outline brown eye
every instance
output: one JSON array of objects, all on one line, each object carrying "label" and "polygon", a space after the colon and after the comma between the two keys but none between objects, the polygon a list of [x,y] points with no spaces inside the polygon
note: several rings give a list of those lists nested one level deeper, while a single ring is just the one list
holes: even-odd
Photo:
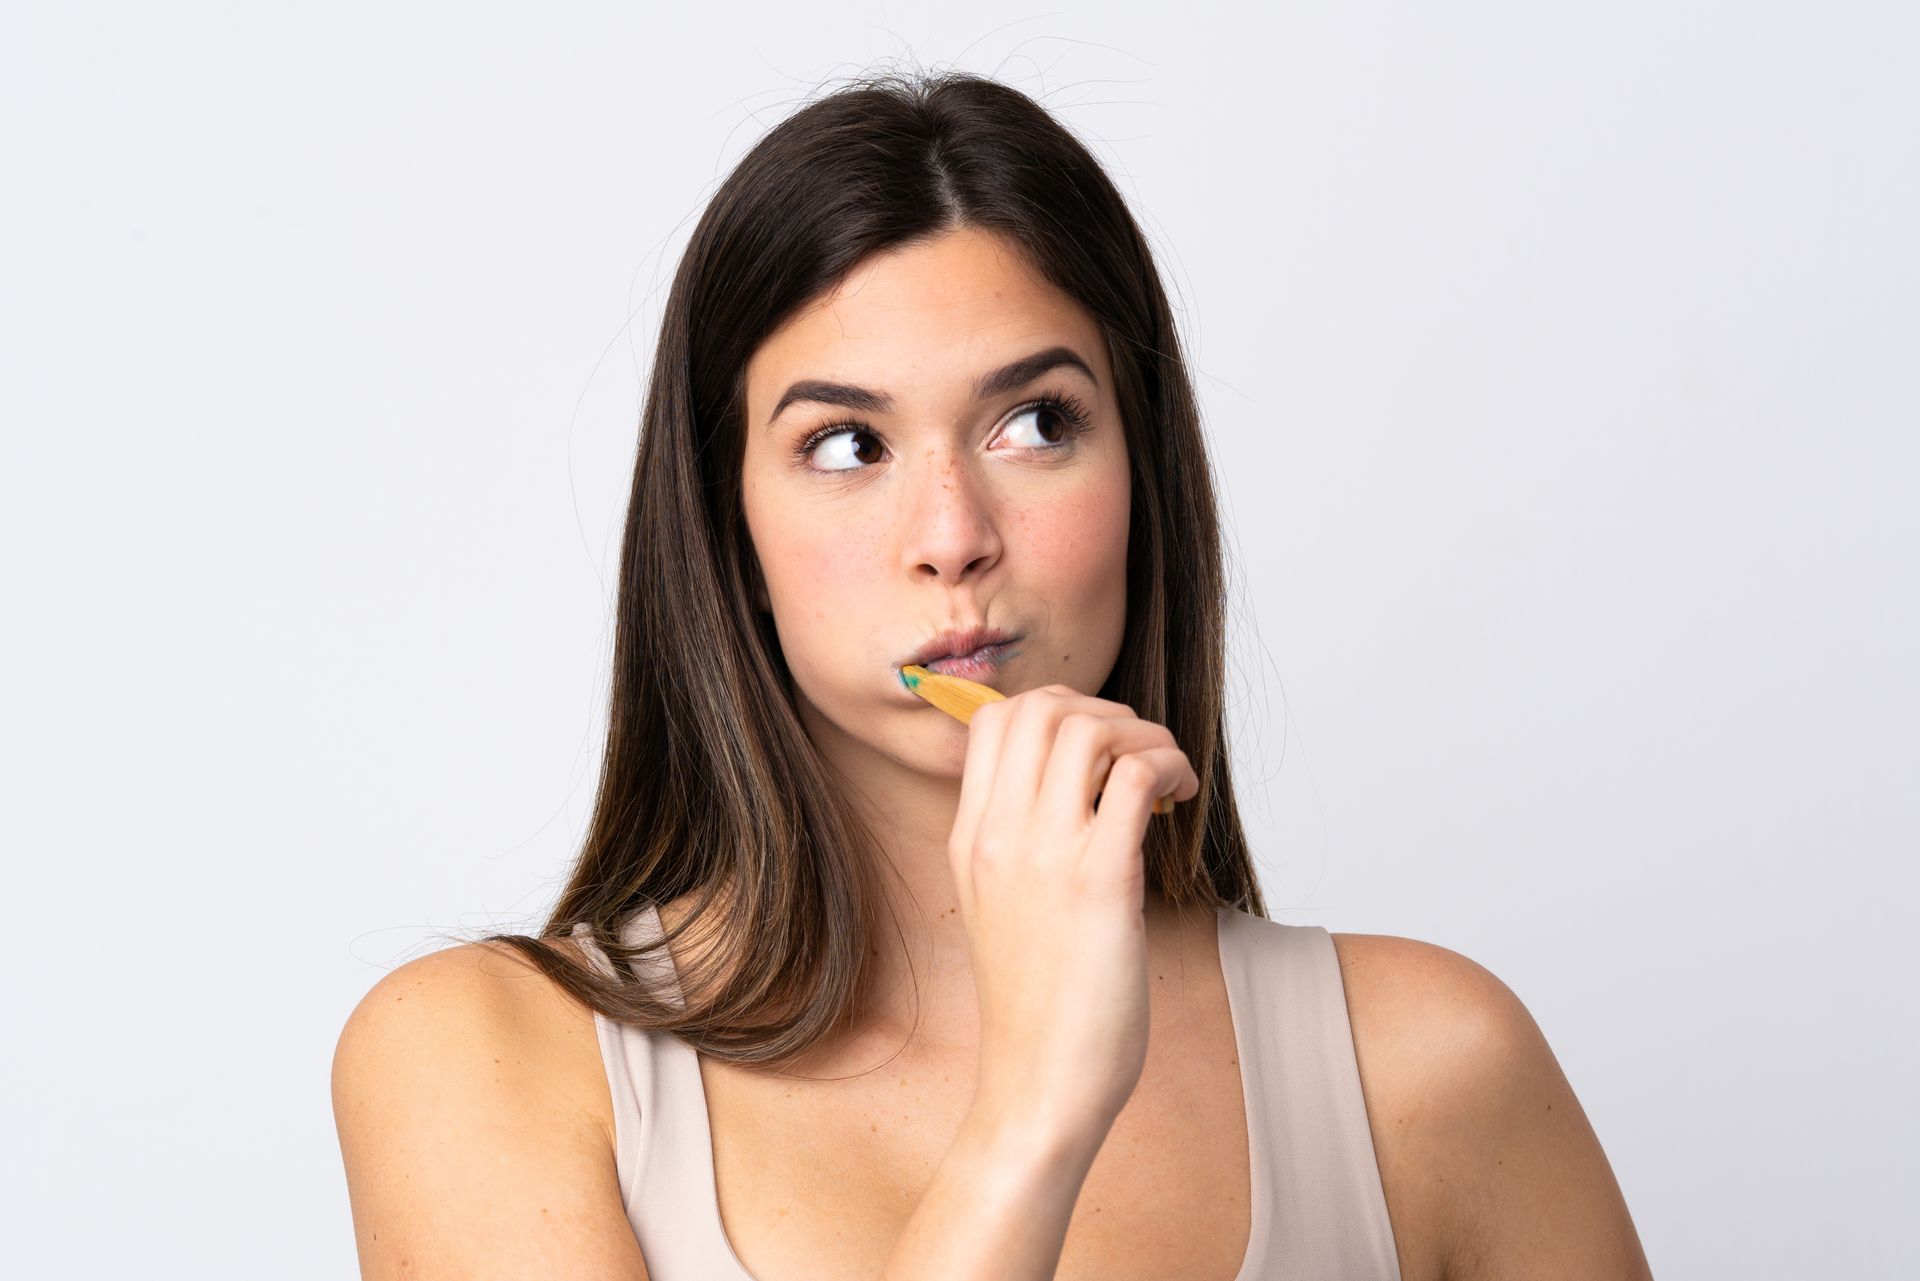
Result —
[{"label": "brown eye", "polygon": [[1015,444],[1021,448],[1034,449],[1043,452],[1051,452],[1062,447],[1069,438],[1087,429],[1090,421],[1074,404],[1047,398],[1022,407],[1014,413],[1010,421],[1031,419],[1039,438],[1039,444]]},{"label": "brown eye", "polygon": [[[817,471],[851,471],[859,467],[834,465],[836,461],[845,462],[850,454],[855,464],[869,464],[879,460],[879,445],[876,437],[864,430],[853,428],[839,428],[812,437],[806,443],[803,451]],[[857,445],[850,450],[842,446],[825,447],[842,438],[864,442],[864,446]]]},{"label": "brown eye", "polygon": [[1063,438],[1067,435],[1069,428],[1063,415],[1050,406],[1041,406],[1036,409],[1036,422],[1044,425],[1041,429],[1050,443]]}]

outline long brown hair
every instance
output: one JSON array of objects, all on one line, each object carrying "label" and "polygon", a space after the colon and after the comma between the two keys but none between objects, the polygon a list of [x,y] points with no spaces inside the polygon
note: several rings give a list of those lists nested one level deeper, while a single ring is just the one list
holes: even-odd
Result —
[{"label": "long brown hair", "polygon": [[[868,993],[870,940],[888,923],[876,878],[885,860],[803,731],[771,617],[756,608],[757,567],[740,506],[745,367],[757,345],[870,256],[968,225],[1015,241],[1046,279],[1082,305],[1104,331],[1130,458],[1132,488],[1125,639],[1100,695],[1170,728],[1201,779],[1198,796],[1148,826],[1143,849],[1147,882],[1176,907],[1225,905],[1266,916],[1231,784],[1224,717],[1226,601],[1218,512],[1198,410],[1166,296],[1146,241],[1123,199],[1089,150],[1042,106],[1015,88],[970,73],[887,74],[865,76],[802,107],[759,140],[720,186],[692,234],[665,305],[643,416],[621,553],[608,732],[592,822],[569,880],[538,938],[496,933],[586,1005],[614,1020],[675,1033],[714,1059],[780,1068],[850,1021]],[[691,967],[680,957],[684,1007],[646,981],[609,978],[550,945],[583,923],[623,976],[635,962],[660,975],[658,951],[624,947],[617,927],[631,912],[687,895],[696,905],[676,930],[716,941]],[[771,675],[785,697],[763,696]]]}]

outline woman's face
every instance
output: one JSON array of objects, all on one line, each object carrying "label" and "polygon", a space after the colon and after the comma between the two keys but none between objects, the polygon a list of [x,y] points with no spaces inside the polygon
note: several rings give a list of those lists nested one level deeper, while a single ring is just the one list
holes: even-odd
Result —
[{"label": "woman's face", "polygon": [[[809,732],[831,731],[924,766],[937,754],[949,773],[965,756],[961,726],[902,686],[897,669],[947,629],[998,628],[1016,639],[959,673],[1010,694],[1052,682],[1095,693],[1113,669],[1124,631],[1130,481],[1126,447],[1104,342],[1097,325],[1079,305],[1029,268],[1012,242],[972,228],[871,259],[760,345],[747,366],[742,503],[761,574],[757,603],[770,610]],[[1057,356],[995,379],[992,375],[1044,352]]]}]

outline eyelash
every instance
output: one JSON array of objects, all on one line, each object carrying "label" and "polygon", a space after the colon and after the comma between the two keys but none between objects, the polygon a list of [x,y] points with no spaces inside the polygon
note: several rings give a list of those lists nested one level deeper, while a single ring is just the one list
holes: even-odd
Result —
[{"label": "eyelash", "polygon": [[[1092,428],[1092,414],[1082,399],[1068,392],[1043,394],[1019,406],[1008,417],[1013,417],[1037,409],[1050,409],[1059,414],[1067,424],[1068,436],[1065,441],[1033,451],[1043,453],[1064,452],[1073,440]],[[827,476],[854,474],[867,467],[841,469],[814,468],[805,460],[821,442],[833,435],[848,431],[859,431],[874,434],[870,425],[860,420],[844,420],[827,425],[809,434],[795,445],[793,453],[796,464],[803,469]]]}]

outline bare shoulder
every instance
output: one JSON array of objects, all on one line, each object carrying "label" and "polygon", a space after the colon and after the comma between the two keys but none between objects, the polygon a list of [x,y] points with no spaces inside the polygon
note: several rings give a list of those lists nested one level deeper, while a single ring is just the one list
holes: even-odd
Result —
[{"label": "bare shoulder", "polygon": [[496,1278],[574,1274],[643,1281],[646,1273],[623,1206],[613,1159],[612,1103],[599,1055],[594,1016],[523,956],[501,944],[463,944],[410,961],[380,979],[351,1012],[338,1039],[332,1064],[332,1094],[364,1279]]},{"label": "bare shoulder", "polygon": [[1443,946],[1393,935],[1331,934],[1338,957],[1377,1156],[1399,1247],[1404,1281],[1487,1281],[1525,1275],[1551,1275],[1575,1281],[1634,1281],[1651,1276],[1636,1230],[1601,1144],[1544,1036],[1523,1002],[1500,978],[1473,960]]}]

